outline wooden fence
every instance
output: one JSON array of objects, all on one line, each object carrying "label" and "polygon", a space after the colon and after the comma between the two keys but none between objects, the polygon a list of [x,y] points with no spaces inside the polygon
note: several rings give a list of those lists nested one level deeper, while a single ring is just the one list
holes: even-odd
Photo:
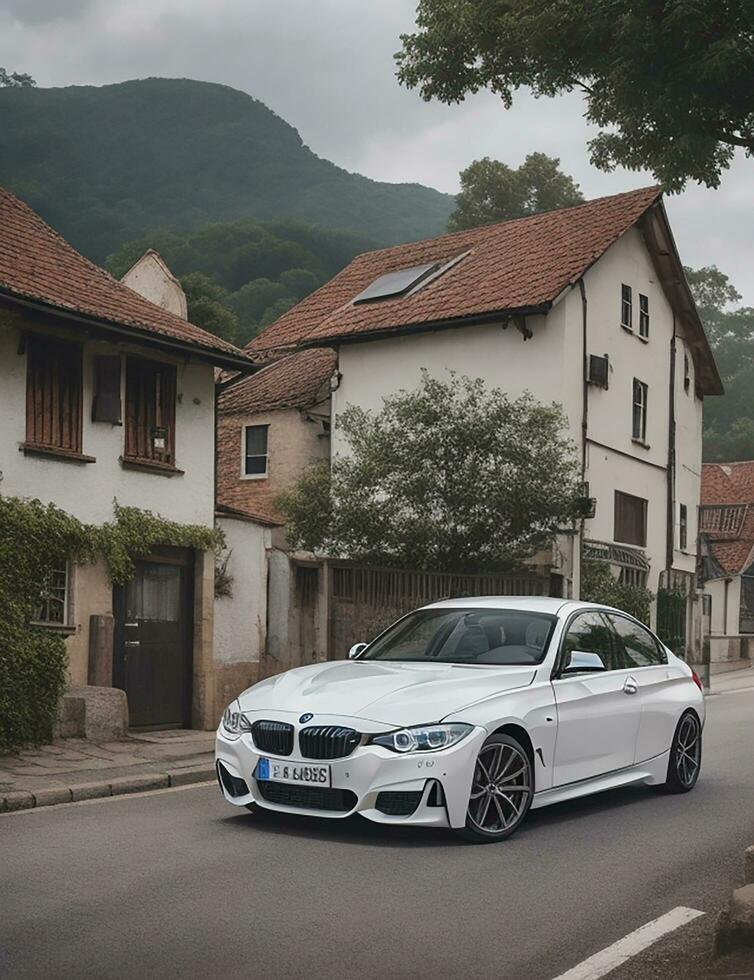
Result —
[{"label": "wooden fence", "polygon": [[548,575],[525,572],[510,575],[494,574],[465,574],[413,571],[359,566],[348,562],[328,562],[326,578],[328,586],[328,659],[343,659],[354,642],[371,640],[398,618],[415,608],[443,598],[490,595],[521,595],[532,596],[553,594],[560,585]]}]

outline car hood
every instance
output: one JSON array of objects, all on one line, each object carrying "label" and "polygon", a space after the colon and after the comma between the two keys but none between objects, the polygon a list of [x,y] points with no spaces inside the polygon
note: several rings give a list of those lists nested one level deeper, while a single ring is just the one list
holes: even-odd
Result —
[{"label": "car hood", "polygon": [[239,700],[242,710],[247,712],[276,711],[358,717],[395,726],[402,726],[438,721],[473,703],[502,692],[528,686],[534,679],[536,669],[526,666],[477,667],[449,664],[411,664],[374,661],[335,661],[296,668],[262,681],[240,695]]}]

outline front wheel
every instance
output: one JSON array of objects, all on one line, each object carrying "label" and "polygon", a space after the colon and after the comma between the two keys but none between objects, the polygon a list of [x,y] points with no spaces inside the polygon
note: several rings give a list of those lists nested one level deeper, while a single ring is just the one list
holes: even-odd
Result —
[{"label": "front wheel", "polygon": [[697,715],[692,711],[687,711],[681,718],[676,729],[671,747],[666,781],[664,785],[665,792],[676,793],[689,792],[697,782],[701,766],[702,744],[702,734],[701,725]]},{"label": "front wheel", "polygon": [[465,827],[455,832],[472,843],[492,843],[505,839],[513,834],[525,817],[532,800],[534,789],[533,767],[528,752],[518,740],[508,734],[492,734],[483,744],[476,761]]}]

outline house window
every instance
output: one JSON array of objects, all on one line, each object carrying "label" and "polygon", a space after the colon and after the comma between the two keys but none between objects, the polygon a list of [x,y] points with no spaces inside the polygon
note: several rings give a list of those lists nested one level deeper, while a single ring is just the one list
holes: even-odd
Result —
[{"label": "house window", "polygon": [[688,516],[687,507],[684,503],[680,505],[679,522],[679,542],[680,550],[685,551],[687,548],[688,524]]},{"label": "house window", "polygon": [[649,310],[649,301],[647,296],[643,294],[639,294],[639,336],[645,339],[649,338],[650,321]]},{"label": "house window", "polygon": [[80,345],[58,341],[35,335],[27,337],[26,443],[32,446],[55,449],[80,454],[82,450],[82,349]]},{"label": "house window", "polygon": [[684,390],[687,394],[690,389],[691,378],[690,373],[690,363],[689,358],[687,353],[684,353]]},{"label": "house window", "polygon": [[126,414],[124,459],[175,467],[175,428],[176,368],[172,365],[134,357],[128,357],[126,367]]},{"label": "house window", "polygon": [[94,361],[94,373],[95,377],[94,396],[92,407],[92,421],[121,424],[121,355],[97,355]]},{"label": "house window", "polygon": [[621,325],[627,329],[632,330],[632,287],[622,283],[621,290]]},{"label": "house window", "polygon": [[34,617],[35,622],[47,625],[63,626],[69,623],[68,615],[69,611],[68,594],[68,567],[64,563],[53,568],[47,576]]},{"label": "house window", "polygon": [[644,547],[646,546],[647,532],[647,500],[616,490],[614,496],[614,541]]},{"label": "house window", "polygon": [[268,457],[268,425],[253,425],[245,427],[244,454],[244,465],[243,472],[245,476],[256,477],[267,477]]},{"label": "house window", "polygon": [[647,404],[648,388],[646,384],[634,378],[633,383],[632,428],[632,438],[637,442],[646,443],[647,413]]}]

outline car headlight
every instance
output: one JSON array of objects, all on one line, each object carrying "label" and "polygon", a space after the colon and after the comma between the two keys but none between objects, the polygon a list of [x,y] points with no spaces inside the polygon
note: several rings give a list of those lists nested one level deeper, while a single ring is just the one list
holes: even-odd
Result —
[{"label": "car headlight", "polygon": [[435,751],[447,748],[457,743],[469,734],[474,729],[472,725],[457,723],[422,726],[403,729],[387,734],[373,736],[370,740],[370,744],[380,745],[398,753]]},{"label": "car headlight", "polygon": [[241,734],[251,732],[251,724],[242,712],[237,699],[227,707],[223,715],[221,726],[224,734],[230,738],[238,738]]}]

